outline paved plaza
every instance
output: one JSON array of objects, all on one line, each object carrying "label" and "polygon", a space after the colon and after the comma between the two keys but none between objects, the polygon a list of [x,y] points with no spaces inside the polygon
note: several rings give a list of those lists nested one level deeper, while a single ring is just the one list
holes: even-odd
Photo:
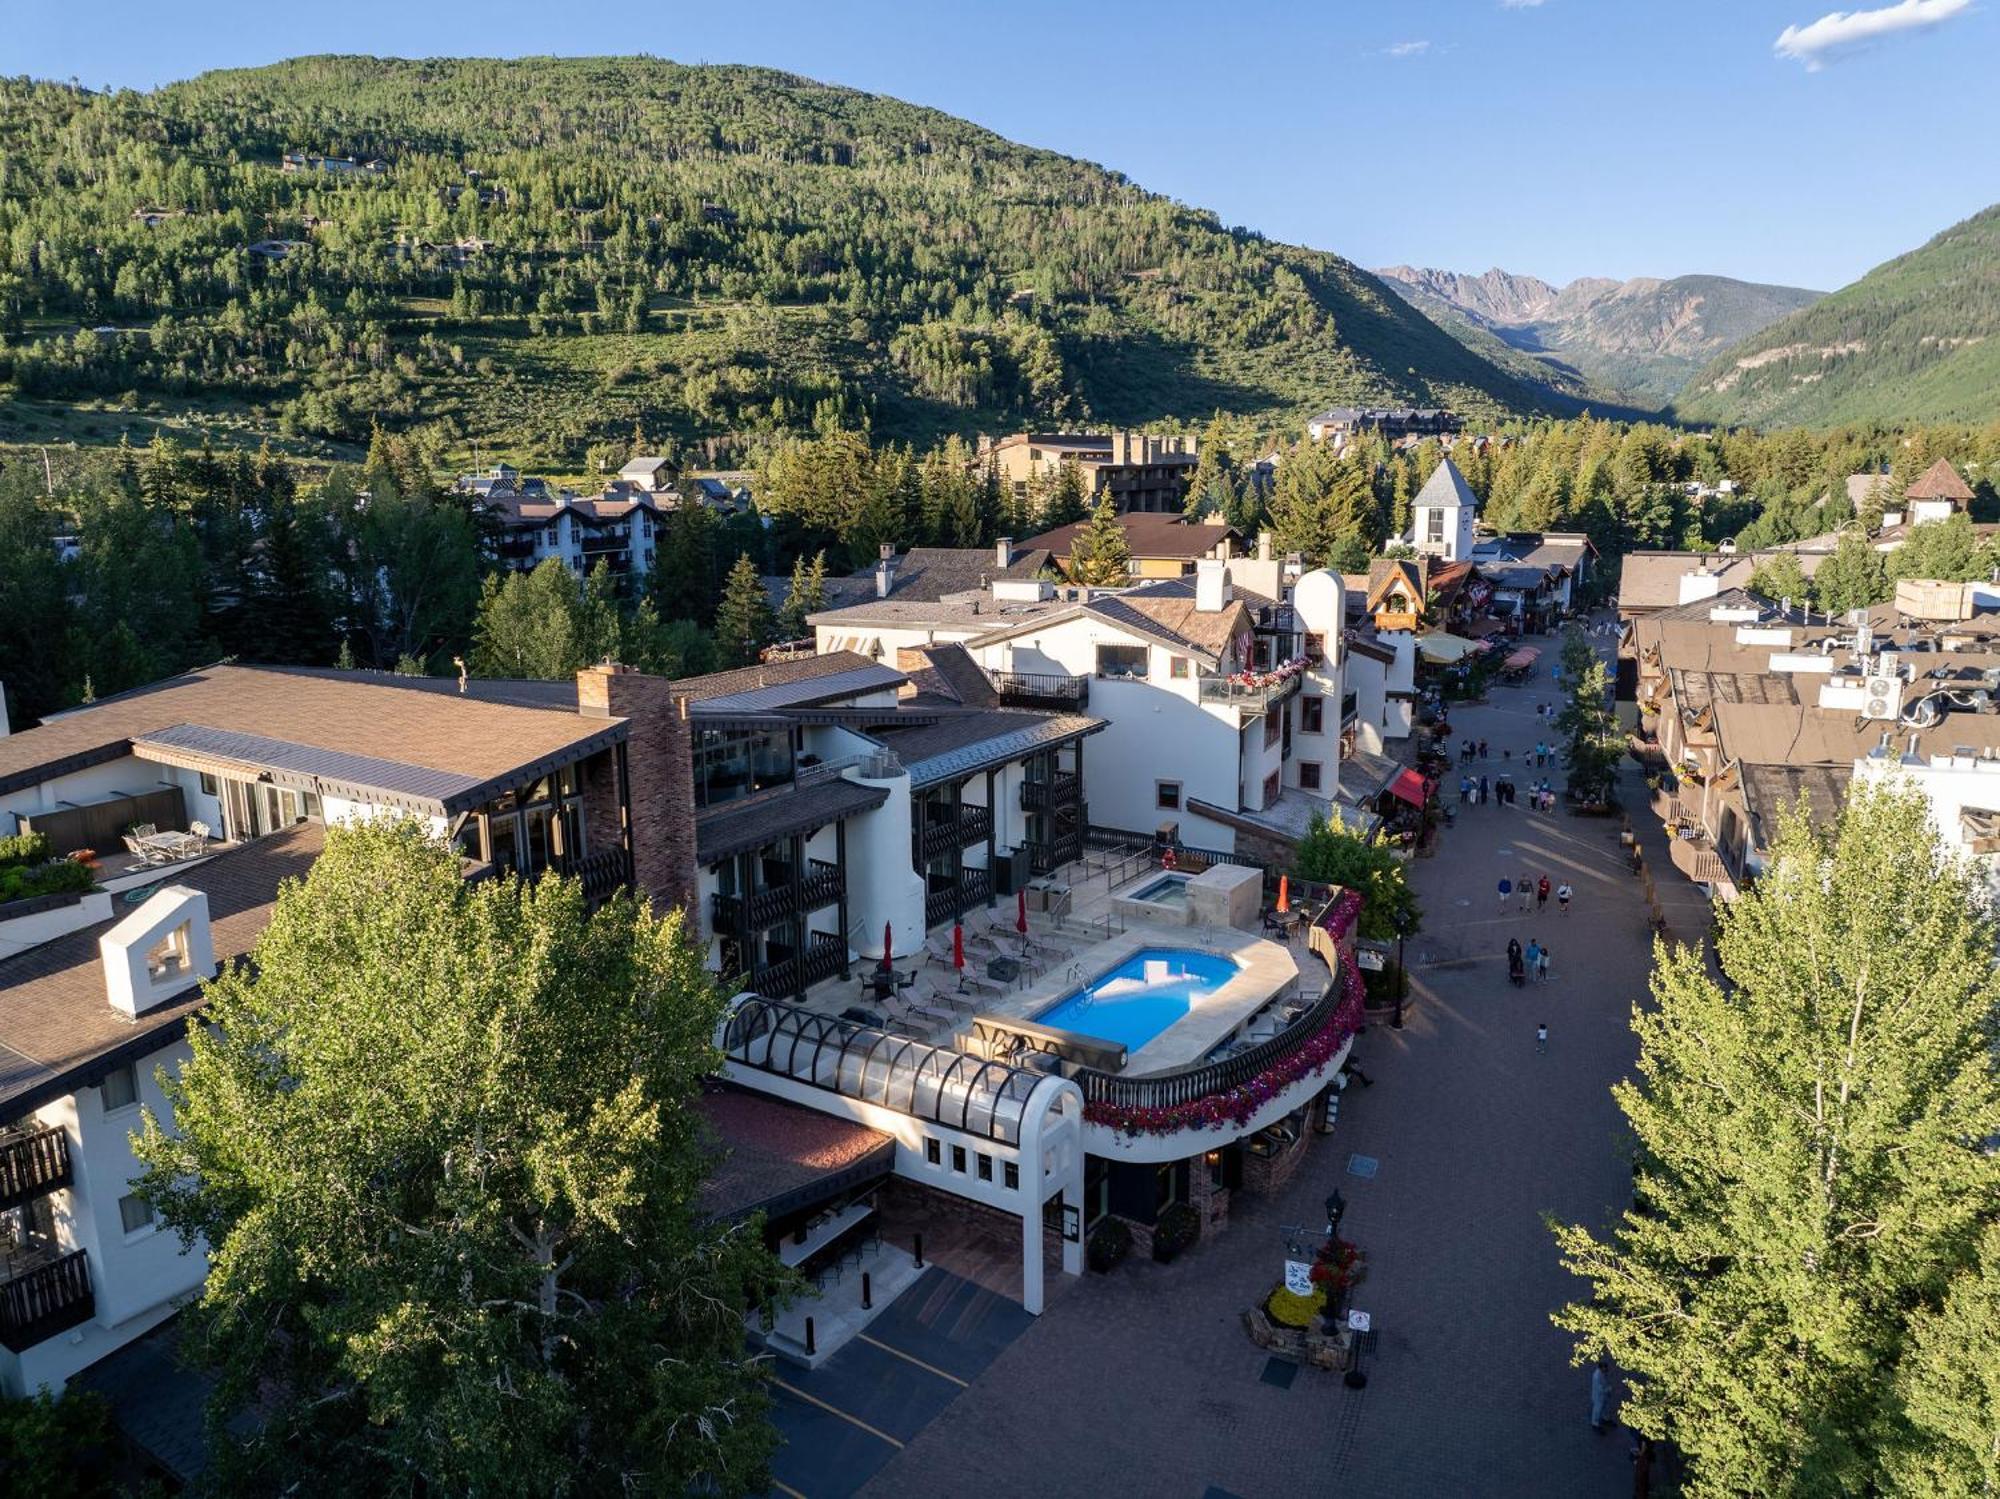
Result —
[{"label": "paved plaza", "polygon": [[[1227,1231],[1168,1266],[1132,1262],[1065,1295],[893,1453],[862,1492],[874,1499],[922,1499],[959,1490],[994,1495],[1113,1493],[1253,1499],[1342,1492],[1373,1496],[1619,1495],[1631,1491],[1624,1438],[1589,1430],[1587,1381],[1547,1314],[1582,1288],[1559,1270],[1544,1215],[1606,1225],[1629,1194],[1620,1120],[1607,1088],[1635,1059],[1628,1012],[1647,982],[1650,932],[1638,884],[1618,855],[1617,822],[1490,805],[1461,809],[1437,856],[1413,864],[1427,929],[1409,945],[1417,995],[1403,1032],[1377,1023],[1360,1036],[1355,1052],[1375,1085],[1348,1089],[1335,1134],[1315,1141],[1305,1168],[1279,1199],[1236,1198]],[[1344,1230],[1369,1256],[1370,1275],[1353,1297],[1380,1329],[1365,1391],[1309,1367],[1281,1386],[1239,1320],[1281,1274],[1282,1224],[1319,1222],[1321,1199],[1337,1185],[1350,1203]],[[1555,697],[1548,675],[1559,642],[1547,639],[1538,677],[1453,714],[1454,734],[1490,740],[1489,774],[1509,763],[1523,785],[1522,749],[1554,735],[1534,707]],[[1545,873],[1577,891],[1570,914],[1498,912],[1497,880]],[[1553,951],[1551,983],[1516,991],[1505,978],[1505,942],[1543,936]],[[812,1496],[809,1465],[789,1464],[788,1482]],[[1628,768],[1626,805],[1643,809],[1644,785]],[[1354,1154],[1379,1163],[1372,1178],[1348,1171]],[[1538,1022],[1551,1030],[1545,1054],[1534,1043]]]}]

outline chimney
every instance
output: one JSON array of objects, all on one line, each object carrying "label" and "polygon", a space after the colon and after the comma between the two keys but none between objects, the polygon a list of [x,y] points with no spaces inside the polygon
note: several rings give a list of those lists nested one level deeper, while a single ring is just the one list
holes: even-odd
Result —
[{"label": "chimney", "polygon": [[996,539],[995,546],[995,561],[997,569],[1003,571],[1010,567],[1013,559],[1013,538],[1004,536]]},{"label": "chimney", "polygon": [[1717,596],[1720,590],[1720,572],[1710,572],[1706,567],[1698,566],[1680,576],[1677,603],[1685,604]]},{"label": "chimney", "polygon": [[1267,562],[1272,561],[1273,537],[1271,531],[1267,529],[1258,531],[1256,556],[1258,561]]},{"label": "chimney", "polygon": [[1222,611],[1233,597],[1233,590],[1227,582],[1227,562],[1218,558],[1201,558],[1196,563],[1195,606],[1198,613],[1214,613]]},{"label": "chimney", "polygon": [[98,939],[109,1005],[129,1018],[136,1019],[215,976],[216,971],[207,894],[186,886],[172,885],[162,888]]},{"label": "chimney", "polygon": [[877,598],[887,598],[893,589],[896,556],[893,544],[885,543],[881,545],[875,575]]},{"label": "chimney", "polygon": [[627,719],[624,753],[600,752],[582,765],[586,847],[593,852],[624,846],[630,850],[634,887],[661,912],[672,906],[686,906],[698,925],[691,739],[684,699],[676,697],[671,680],[610,662],[582,668],[577,675],[579,713],[586,718]]}]

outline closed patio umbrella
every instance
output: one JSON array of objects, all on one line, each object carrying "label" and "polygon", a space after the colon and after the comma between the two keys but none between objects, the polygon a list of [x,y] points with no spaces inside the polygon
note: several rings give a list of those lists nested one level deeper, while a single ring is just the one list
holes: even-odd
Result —
[{"label": "closed patio umbrella", "polygon": [[1279,913],[1286,913],[1289,909],[1289,874],[1281,874],[1275,909]]},{"label": "closed patio umbrella", "polygon": [[883,950],[881,966],[885,973],[893,970],[893,939],[892,922],[885,920]]},{"label": "closed patio umbrella", "polygon": [[1025,888],[1017,891],[1017,909],[1016,928],[1019,933],[1026,935],[1029,929],[1026,902]]},{"label": "closed patio umbrella", "polygon": [[964,985],[963,973],[965,966],[965,957],[962,924],[955,923],[953,931],[953,965],[959,976],[960,988]]}]

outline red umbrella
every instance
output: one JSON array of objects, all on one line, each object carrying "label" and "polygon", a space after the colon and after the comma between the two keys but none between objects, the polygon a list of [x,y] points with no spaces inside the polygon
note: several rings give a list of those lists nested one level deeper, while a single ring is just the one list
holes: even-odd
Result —
[{"label": "red umbrella", "polygon": [[883,951],[881,962],[882,969],[886,972],[893,970],[893,944],[892,925],[891,921],[885,921]]},{"label": "red umbrella", "polygon": [[1025,889],[1017,890],[1017,912],[1016,927],[1018,932],[1025,936],[1028,932],[1029,928],[1026,903]]},{"label": "red umbrella", "polygon": [[965,964],[963,933],[962,925],[955,922],[953,932],[953,965],[955,969],[963,971]]}]

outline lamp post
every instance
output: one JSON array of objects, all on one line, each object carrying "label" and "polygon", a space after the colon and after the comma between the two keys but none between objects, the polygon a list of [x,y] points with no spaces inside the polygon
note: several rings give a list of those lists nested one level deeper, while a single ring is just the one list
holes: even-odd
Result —
[{"label": "lamp post", "polygon": [[1408,932],[1408,913],[1399,913],[1395,922],[1398,941],[1398,959],[1394,1011],[1391,1023],[1393,1029],[1402,1030],[1404,1022],[1404,1000],[1408,982],[1405,964],[1405,945]]}]

